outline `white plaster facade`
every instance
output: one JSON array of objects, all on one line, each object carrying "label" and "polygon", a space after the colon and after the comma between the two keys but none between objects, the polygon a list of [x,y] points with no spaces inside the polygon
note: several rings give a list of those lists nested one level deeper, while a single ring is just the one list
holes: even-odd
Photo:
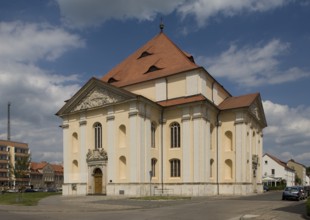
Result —
[{"label": "white plaster facade", "polygon": [[[261,161],[263,149],[263,129],[266,125],[264,113],[259,94],[254,94],[237,97],[233,97],[203,68],[199,67],[194,69],[160,77],[125,86],[119,87],[95,78],[90,79],[57,113],[63,120],[64,185],[63,190],[63,195],[85,195],[89,194],[126,195],[140,196],[154,194],[167,194],[197,196],[212,195],[244,195],[256,192],[262,192],[262,172]],[[100,124],[100,145],[98,145],[98,134],[96,129]]]},{"label": "white plaster facade", "polygon": [[263,157],[262,161],[263,171],[263,179],[265,178],[267,183],[268,182],[272,183],[276,185],[282,180],[285,180],[287,186],[294,186],[295,184],[295,171],[287,166],[286,163],[273,156],[269,154],[264,154]]}]

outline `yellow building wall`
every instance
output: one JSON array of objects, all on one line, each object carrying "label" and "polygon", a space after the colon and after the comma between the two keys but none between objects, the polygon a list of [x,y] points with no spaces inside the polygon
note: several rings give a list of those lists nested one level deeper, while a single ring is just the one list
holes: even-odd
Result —
[{"label": "yellow building wall", "polygon": [[135,94],[144,96],[145,97],[153,101],[156,101],[155,81],[153,80],[154,81],[149,81],[137,84],[136,84],[122,88],[124,89]]},{"label": "yellow building wall", "polygon": [[184,97],[186,94],[186,81],[185,74],[180,74],[176,75],[168,77],[167,82],[168,86],[167,84],[168,92],[167,90],[168,98],[169,99],[171,99],[180,97]]}]

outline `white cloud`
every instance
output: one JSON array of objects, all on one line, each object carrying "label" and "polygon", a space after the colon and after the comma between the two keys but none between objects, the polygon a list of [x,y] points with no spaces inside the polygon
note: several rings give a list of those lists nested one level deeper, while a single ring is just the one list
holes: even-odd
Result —
[{"label": "white cloud", "polygon": [[54,115],[64,103],[62,102],[69,97],[80,88],[78,76],[73,74],[68,76],[53,74],[38,67],[36,63],[41,60],[52,60],[57,58],[70,49],[84,47],[84,42],[76,35],[71,34],[62,29],[47,25],[33,24],[29,24],[20,22],[2,23],[0,25],[0,92],[1,96],[0,103],[0,139],[6,139],[7,103],[11,101],[11,140],[28,143],[33,155],[34,160],[41,154],[45,152],[53,152],[54,157],[53,161],[62,161],[62,156],[57,152],[61,152],[62,146],[62,133],[58,125],[62,122]]},{"label": "white cloud", "polygon": [[289,0],[233,0],[235,1],[227,0],[196,0],[192,1],[188,1],[184,4],[178,8],[178,12],[182,14],[183,17],[190,15],[194,16],[198,24],[198,26],[202,26],[206,24],[209,18],[213,17],[217,15],[222,15],[226,17],[233,16],[240,14],[244,12],[262,12],[270,10],[276,8],[281,7],[291,1]]},{"label": "white cloud", "polygon": [[111,1],[93,0],[86,1],[84,0],[55,0],[58,4],[65,24],[72,27],[82,28],[100,25],[106,21],[112,19],[122,20],[127,19],[136,19],[141,21],[148,20],[153,20],[157,14],[161,14],[166,15],[176,11],[184,18],[190,16],[194,16],[197,22],[198,26],[202,26],[206,24],[208,19],[216,15],[233,16],[246,12],[263,12],[286,5],[290,0],[218,0],[147,0],[115,0]]},{"label": "white cloud", "polygon": [[72,27],[82,28],[92,26],[97,26],[103,23],[108,20],[113,19],[121,20],[130,19],[136,19],[141,21],[146,20],[153,20],[157,14],[168,14],[175,10],[178,6],[184,2],[184,0],[155,0],[151,1],[139,0],[115,0],[111,1],[93,0],[86,1],[84,0],[55,0],[58,2],[65,24]]},{"label": "white cloud", "polygon": [[289,47],[289,43],[284,43],[277,39],[274,39],[265,44],[260,43],[254,46],[246,46],[239,48],[234,44],[230,45],[229,49],[214,57],[197,57],[197,62],[207,67],[209,72],[216,77],[223,77],[243,87],[249,87],[258,86],[264,84],[278,84],[297,80],[304,77],[310,76],[310,74],[296,67],[285,70],[280,70],[280,56],[288,52]]},{"label": "white cloud", "polygon": [[305,163],[305,165],[310,165],[310,153],[303,153],[308,151],[310,144],[310,107],[300,106],[293,108],[286,105],[277,104],[270,101],[264,101],[263,104],[268,124],[268,127],[264,129],[264,147],[266,152],[281,152],[279,159],[286,160],[293,159],[301,163]]},{"label": "white cloud", "polygon": [[18,21],[16,22],[0,22],[0,59],[4,60],[26,62],[32,62],[40,60],[54,60],[61,56],[65,52],[72,48],[84,47],[84,42],[76,35],[70,33],[61,28],[51,26],[47,24],[25,23]]}]

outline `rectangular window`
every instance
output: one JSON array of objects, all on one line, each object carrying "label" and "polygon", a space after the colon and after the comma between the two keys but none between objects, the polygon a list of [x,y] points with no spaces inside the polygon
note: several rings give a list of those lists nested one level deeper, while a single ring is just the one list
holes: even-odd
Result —
[{"label": "rectangular window", "polygon": [[275,175],[275,169],[271,169],[271,174],[274,175]]}]

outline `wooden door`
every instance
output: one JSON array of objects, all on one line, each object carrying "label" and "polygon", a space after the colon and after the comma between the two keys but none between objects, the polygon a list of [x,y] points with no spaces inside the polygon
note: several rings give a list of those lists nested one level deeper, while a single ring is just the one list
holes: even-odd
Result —
[{"label": "wooden door", "polygon": [[94,172],[94,178],[95,192],[93,193],[98,194],[102,194],[102,172],[98,167]]}]

